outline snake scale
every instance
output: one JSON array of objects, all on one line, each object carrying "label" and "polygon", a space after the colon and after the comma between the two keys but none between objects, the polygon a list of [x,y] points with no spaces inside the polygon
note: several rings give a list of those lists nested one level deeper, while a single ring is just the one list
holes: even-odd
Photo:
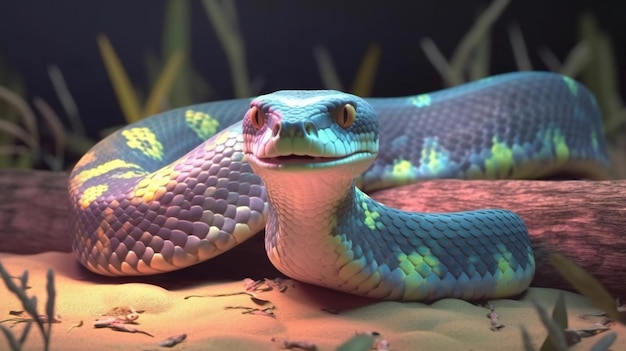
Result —
[{"label": "snake scale", "polygon": [[210,102],[165,112],[125,127],[96,144],[74,167],[69,181],[70,219],[74,254],[91,271],[107,276],[155,274],[180,269],[217,256],[265,229],[265,249],[272,263],[290,278],[362,296],[384,299],[429,301],[451,296],[471,300],[515,295],[528,288],[536,267],[526,227],[518,215],[499,208],[456,213],[410,213],[387,207],[367,197],[366,192],[432,178],[486,179],[543,177],[559,171],[590,178],[601,178],[608,166],[600,113],[592,93],[570,78],[551,73],[529,72],[505,74],[432,93],[403,97],[364,99],[338,91],[281,91],[249,99]]}]

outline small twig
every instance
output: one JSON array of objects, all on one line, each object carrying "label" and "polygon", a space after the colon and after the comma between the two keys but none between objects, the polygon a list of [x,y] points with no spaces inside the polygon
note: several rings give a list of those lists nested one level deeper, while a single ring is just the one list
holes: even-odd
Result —
[{"label": "small twig", "polygon": [[224,309],[238,309],[243,310],[241,314],[249,314],[265,316],[274,318],[276,317],[273,311],[275,307],[276,306],[272,305],[267,307],[260,309],[262,308],[257,308],[245,306],[225,306]]},{"label": "small twig", "polygon": [[72,325],[67,329],[67,333],[68,333],[75,328],[81,327],[83,326],[83,322],[82,320],[80,321],[79,322]]},{"label": "small twig", "polygon": [[178,335],[172,336],[166,339],[158,344],[156,345],[163,347],[172,347],[182,342],[186,339],[187,335],[183,333]]},{"label": "small twig", "polygon": [[489,311],[486,316],[486,317],[490,319],[490,323],[491,325],[490,329],[493,331],[498,331],[505,327],[505,325],[501,323],[499,319],[499,315],[495,312],[495,308],[490,304],[488,304],[488,307]]},{"label": "small twig", "polygon": [[286,282],[284,279],[280,278],[271,279],[265,278],[264,281],[265,285],[271,290],[276,290],[282,293],[286,291],[288,287],[287,286]]},{"label": "small twig", "polygon": [[92,325],[96,328],[109,328],[118,331],[133,333],[141,333],[153,337],[153,335],[145,331],[128,326],[131,325],[139,325],[137,321],[140,315],[144,311],[138,311],[131,307],[115,307],[108,311],[104,318],[96,319]]},{"label": "small twig", "polygon": [[113,323],[108,325],[108,327],[114,330],[119,331],[131,333],[138,333],[147,335],[151,337],[155,337],[153,335],[145,331],[141,330],[131,327],[127,324],[123,323]]},{"label": "small twig", "polygon": [[281,347],[285,349],[292,349],[296,348],[305,350],[309,351],[313,351],[317,350],[316,344],[306,341],[293,341],[285,338],[273,337],[272,336],[271,341],[278,344]]},{"label": "small twig", "polygon": [[337,315],[340,314],[340,310],[333,308],[322,308],[321,310],[328,313]]},{"label": "small twig", "polygon": [[[19,318],[14,318],[1,321],[0,323],[7,321],[14,321],[14,324],[30,321],[35,321],[35,319],[31,317],[27,312],[23,311],[9,311],[9,314],[16,316]],[[50,322],[48,320],[48,316],[43,314],[39,314],[35,317],[39,319],[44,323],[61,323],[62,321],[61,316],[57,314],[53,316]]]}]

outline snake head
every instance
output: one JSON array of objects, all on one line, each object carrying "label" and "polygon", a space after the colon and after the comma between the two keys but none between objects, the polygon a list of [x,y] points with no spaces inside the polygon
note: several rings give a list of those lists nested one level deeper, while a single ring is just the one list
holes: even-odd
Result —
[{"label": "snake head", "polygon": [[291,171],[334,168],[343,166],[351,168],[350,176],[355,177],[364,171],[373,161],[378,151],[378,119],[372,107],[363,99],[353,95],[336,91],[280,91],[261,96],[251,102],[250,108],[243,119],[244,152],[256,173],[261,168],[285,171]]}]

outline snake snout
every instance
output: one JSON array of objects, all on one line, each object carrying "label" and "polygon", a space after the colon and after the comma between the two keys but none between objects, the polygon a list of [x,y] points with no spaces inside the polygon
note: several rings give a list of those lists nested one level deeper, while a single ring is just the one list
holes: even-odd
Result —
[{"label": "snake snout", "polygon": [[302,121],[294,122],[280,121],[276,121],[272,128],[272,137],[276,138],[285,137],[291,138],[298,137],[317,137],[318,128],[313,121]]}]

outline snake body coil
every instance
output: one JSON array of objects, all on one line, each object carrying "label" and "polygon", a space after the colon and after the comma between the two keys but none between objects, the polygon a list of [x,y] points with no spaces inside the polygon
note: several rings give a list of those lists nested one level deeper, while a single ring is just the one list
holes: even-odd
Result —
[{"label": "snake body coil", "polygon": [[602,179],[608,165],[599,113],[594,98],[584,87],[569,78],[547,73],[519,73],[499,76],[434,93],[400,98],[362,99],[352,95],[330,91],[305,92],[297,91],[277,92],[249,100],[237,100],[208,103],[166,112],[126,127],[100,142],[78,162],[69,179],[73,249],[79,261],[92,271],[106,275],[140,275],[167,272],[203,261],[230,249],[266,227],[266,249],[271,260],[282,272],[296,279],[360,295],[398,300],[432,300],[444,297],[471,299],[508,296],[521,292],[530,284],[535,265],[526,229],[518,216],[503,209],[444,214],[404,212],[378,204],[354,186],[367,191],[404,184],[427,178],[514,178],[547,176],[555,171]]}]

